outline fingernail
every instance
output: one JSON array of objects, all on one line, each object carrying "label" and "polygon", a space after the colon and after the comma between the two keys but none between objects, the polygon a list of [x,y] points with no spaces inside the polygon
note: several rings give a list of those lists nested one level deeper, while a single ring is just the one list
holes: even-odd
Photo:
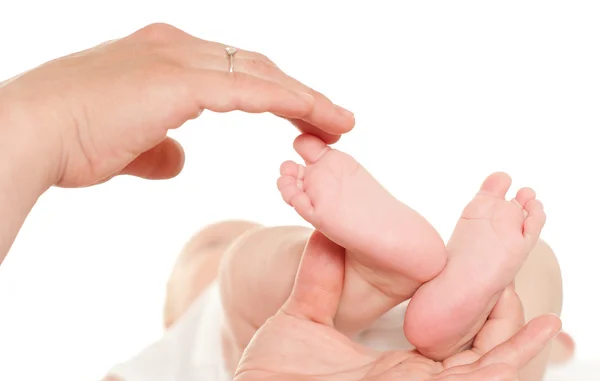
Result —
[{"label": "fingernail", "polygon": [[336,105],[336,109],[338,113],[342,115],[343,117],[351,119],[354,119],[354,113],[353,113],[346,109],[340,106]]}]

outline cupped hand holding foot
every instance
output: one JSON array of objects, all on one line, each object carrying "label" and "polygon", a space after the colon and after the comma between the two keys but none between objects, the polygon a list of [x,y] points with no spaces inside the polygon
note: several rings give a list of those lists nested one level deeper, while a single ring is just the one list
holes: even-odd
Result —
[{"label": "cupped hand holding foot", "polygon": [[353,381],[365,380],[380,381],[387,380],[426,381],[430,380],[449,381],[516,381],[518,371],[539,353],[560,330],[561,320],[554,316],[543,316],[532,321],[524,328],[522,308],[518,297],[510,286],[503,292],[489,319],[475,339],[473,349],[462,352],[441,362],[433,361],[413,351],[379,352],[357,345],[335,329],[334,322],[343,287],[345,251],[320,233],[316,231],[310,239],[305,250],[291,296],[278,313],[263,325],[246,349],[233,380],[240,381],[283,380],[288,381],[334,380]]}]

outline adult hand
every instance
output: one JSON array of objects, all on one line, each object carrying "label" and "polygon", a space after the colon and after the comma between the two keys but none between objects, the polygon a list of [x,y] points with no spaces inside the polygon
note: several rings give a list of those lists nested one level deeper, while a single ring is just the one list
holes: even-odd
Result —
[{"label": "adult hand", "polygon": [[507,289],[484,327],[475,340],[473,349],[458,354],[442,362],[432,361],[414,351],[392,351],[383,353],[368,349],[353,342],[334,328],[333,323],[342,290],[344,270],[344,250],[333,243],[316,231],[311,238],[304,253],[292,294],[281,310],[260,329],[246,349],[235,375],[234,381],[256,381],[272,379],[291,381],[330,380],[356,381],[360,380],[461,381],[512,381],[517,380],[519,370],[536,356],[560,330],[561,322],[556,316],[545,316],[534,320],[515,334],[522,327],[523,319],[522,305],[513,289]]},{"label": "adult hand", "polygon": [[166,136],[168,130],[177,128],[187,120],[195,118],[205,109],[217,112],[237,110],[253,113],[269,112],[291,120],[300,130],[318,135],[332,143],[354,126],[354,119],[351,113],[335,105],[322,95],[288,76],[263,55],[239,49],[234,57],[235,71],[229,74],[229,60],[224,45],[201,40],[168,25],[156,24],[144,28],[122,39],[109,42],[85,51],[54,60],[0,85],[0,124],[18,124],[11,133],[18,131],[32,161],[38,157],[45,169],[53,172],[49,177],[50,185],[69,187],[89,186],[121,173],[153,179],[169,178],[178,174],[182,168],[184,156],[180,145]]}]

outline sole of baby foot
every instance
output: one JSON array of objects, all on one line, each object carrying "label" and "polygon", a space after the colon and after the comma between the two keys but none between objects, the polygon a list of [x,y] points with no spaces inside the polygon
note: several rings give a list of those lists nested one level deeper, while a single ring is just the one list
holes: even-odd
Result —
[{"label": "sole of baby foot", "polygon": [[307,165],[302,165],[289,161],[282,164],[278,187],[285,202],[292,206],[300,216],[333,241],[349,251],[349,260],[369,283],[387,295],[410,297],[417,287],[436,276],[444,268],[447,257],[444,242],[434,228],[419,214],[393,197],[374,177],[351,156],[331,148],[318,138],[308,135],[301,135],[294,143],[294,147]]},{"label": "sole of baby foot", "polygon": [[512,201],[504,200],[511,183],[510,177],[503,173],[494,173],[484,181],[479,192],[465,208],[461,217],[447,246],[449,258],[446,266],[440,275],[419,289],[409,304],[404,329],[408,340],[423,354],[434,359],[441,360],[470,345],[491,312],[503,290],[512,282],[538,240],[546,218],[541,202],[535,198],[535,192],[529,188],[521,188]]}]

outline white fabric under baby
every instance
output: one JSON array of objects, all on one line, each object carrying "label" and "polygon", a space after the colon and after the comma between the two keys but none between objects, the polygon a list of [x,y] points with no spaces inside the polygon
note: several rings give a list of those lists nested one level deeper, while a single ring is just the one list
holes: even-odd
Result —
[{"label": "white fabric under baby", "polygon": [[185,314],[168,330],[162,338],[148,347],[139,354],[128,361],[114,367],[108,374],[122,381],[226,381],[232,378],[227,373],[223,359],[221,338],[220,334],[223,321],[223,310],[217,285],[213,285],[193,303]]}]

